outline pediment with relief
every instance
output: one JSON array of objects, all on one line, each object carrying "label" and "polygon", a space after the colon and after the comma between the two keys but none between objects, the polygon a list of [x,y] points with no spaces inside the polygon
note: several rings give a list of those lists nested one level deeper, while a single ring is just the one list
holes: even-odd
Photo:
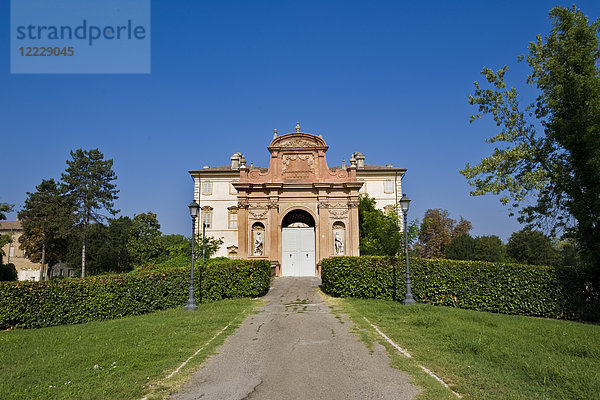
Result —
[{"label": "pediment with relief", "polygon": [[290,179],[307,179],[314,175],[315,171],[315,162],[313,154],[284,154],[282,157],[282,166],[281,171],[284,177]]},{"label": "pediment with relief", "polygon": [[278,143],[282,147],[297,147],[304,148],[311,147],[315,147],[318,145],[313,141],[312,141],[302,138],[291,138]]}]

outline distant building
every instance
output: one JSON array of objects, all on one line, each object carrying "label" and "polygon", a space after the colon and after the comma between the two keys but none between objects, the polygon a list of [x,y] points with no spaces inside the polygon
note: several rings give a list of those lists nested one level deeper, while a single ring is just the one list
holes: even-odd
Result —
[{"label": "distant building", "polygon": [[25,253],[21,248],[18,239],[22,235],[23,231],[20,221],[0,221],[0,234],[6,234],[12,237],[12,242],[5,245],[2,249],[5,255],[2,261],[6,264],[10,263],[14,264],[17,271],[18,281],[39,281],[40,275],[41,263],[34,263],[25,257]]},{"label": "distant building", "polygon": [[231,155],[229,165],[189,171],[194,180],[194,197],[202,209],[196,231],[201,233],[204,222],[207,236],[223,238],[224,242],[216,256],[270,260],[278,275],[313,276],[320,274],[318,266],[322,258],[343,255],[359,255],[358,212],[358,195],[363,192],[376,199],[377,207],[387,211],[395,209],[401,196],[401,179],[406,170],[401,168],[365,164],[365,155],[356,152],[350,157],[349,164],[328,168],[325,155],[328,147],[321,136],[300,132],[299,123],[294,132],[278,136],[276,132],[268,148],[270,155],[269,168],[248,166],[242,152]]}]

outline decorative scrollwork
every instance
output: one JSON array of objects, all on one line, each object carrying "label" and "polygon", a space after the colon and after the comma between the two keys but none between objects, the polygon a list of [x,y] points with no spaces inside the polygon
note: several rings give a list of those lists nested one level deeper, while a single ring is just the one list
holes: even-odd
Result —
[{"label": "decorative scrollwork", "polygon": [[318,208],[321,209],[326,209],[330,208],[330,203],[329,203],[325,201],[320,201],[318,204]]},{"label": "decorative scrollwork", "polygon": [[238,200],[238,208],[245,209],[247,209],[249,206],[249,201],[246,199],[240,199],[242,200]]},{"label": "decorative scrollwork", "polygon": [[265,218],[266,214],[268,213],[269,207],[265,204],[251,204],[248,209],[249,216],[252,220],[253,219],[259,220]]},{"label": "decorative scrollwork", "polygon": [[347,207],[345,208],[330,208],[329,211],[330,216],[337,218],[343,218],[347,217],[348,213],[348,209]]},{"label": "decorative scrollwork", "polygon": [[359,201],[357,200],[352,200],[348,202],[348,207],[353,208],[358,208],[359,206]]}]

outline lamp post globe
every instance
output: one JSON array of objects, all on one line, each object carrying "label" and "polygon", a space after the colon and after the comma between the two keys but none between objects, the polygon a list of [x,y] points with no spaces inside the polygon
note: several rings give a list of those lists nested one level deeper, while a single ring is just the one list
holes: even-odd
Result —
[{"label": "lamp post globe", "polygon": [[187,304],[184,308],[187,311],[197,311],[198,307],[195,302],[194,295],[194,255],[195,233],[196,219],[198,215],[200,206],[194,201],[188,205],[191,218],[192,218],[192,237],[191,260],[191,270],[190,277],[189,296]]},{"label": "lamp post globe", "polygon": [[411,283],[409,263],[408,248],[408,239],[407,218],[410,202],[411,200],[404,193],[402,197],[399,201],[403,216],[404,235],[405,241],[405,250],[406,272],[406,292],[404,300],[401,303],[405,305],[412,305],[416,303],[413,297],[411,287]]}]

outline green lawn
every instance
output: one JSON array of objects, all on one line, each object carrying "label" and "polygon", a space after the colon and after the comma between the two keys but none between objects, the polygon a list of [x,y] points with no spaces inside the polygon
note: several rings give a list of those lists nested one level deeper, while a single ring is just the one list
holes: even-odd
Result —
[{"label": "green lawn", "polygon": [[[234,299],[199,305],[198,312],[184,312],[183,307],[134,317],[69,326],[62,326],[39,329],[4,331],[0,333],[0,398],[5,399],[124,399],[161,398],[172,387],[182,382],[191,368],[196,368],[239,324],[255,305],[255,301],[247,299]],[[188,363],[182,372],[169,379],[165,377],[232,321],[232,325]]]},{"label": "green lawn", "polygon": [[407,359],[388,346],[395,366],[413,375],[417,384],[426,388],[420,399],[451,399],[456,397],[420,370],[419,365],[426,367],[444,380],[455,391],[467,398],[480,399],[600,399],[600,325],[536,318],[504,315],[419,304],[407,307],[395,302],[376,300],[345,299],[336,301],[340,310],[349,313],[359,331],[367,332],[372,339],[377,336],[361,316],[366,317],[396,343],[413,355],[413,359]]}]

